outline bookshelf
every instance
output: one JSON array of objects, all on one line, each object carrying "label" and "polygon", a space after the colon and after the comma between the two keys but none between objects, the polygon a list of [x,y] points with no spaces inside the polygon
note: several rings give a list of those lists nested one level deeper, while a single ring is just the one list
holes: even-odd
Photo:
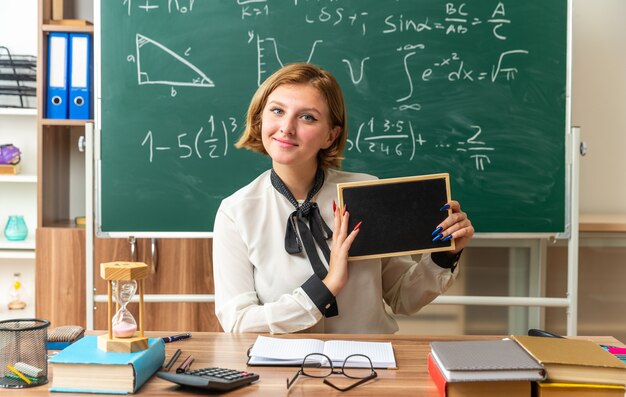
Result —
[{"label": "bookshelf", "polygon": [[48,33],[57,31],[93,33],[93,25],[63,25],[63,20],[77,18],[92,19],[90,15],[76,15],[78,6],[88,2],[78,0],[62,2],[50,0],[38,0],[38,29],[37,86],[38,98],[37,135],[39,146],[37,174],[39,181],[37,188],[37,209],[36,290],[36,315],[51,321],[52,326],[71,325],[85,325],[85,229],[74,224],[74,217],[84,215],[85,205],[84,154],[78,149],[78,141],[84,133],[85,120],[52,120],[45,118],[46,111],[47,83]]}]

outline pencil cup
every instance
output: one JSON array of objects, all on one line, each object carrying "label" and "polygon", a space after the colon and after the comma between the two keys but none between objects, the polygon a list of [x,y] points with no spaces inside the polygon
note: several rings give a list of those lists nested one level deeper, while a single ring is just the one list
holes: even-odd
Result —
[{"label": "pencil cup", "polygon": [[34,319],[13,319],[0,321],[0,388],[24,388],[37,386],[48,383],[47,352],[47,329],[50,324],[48,320]]}]

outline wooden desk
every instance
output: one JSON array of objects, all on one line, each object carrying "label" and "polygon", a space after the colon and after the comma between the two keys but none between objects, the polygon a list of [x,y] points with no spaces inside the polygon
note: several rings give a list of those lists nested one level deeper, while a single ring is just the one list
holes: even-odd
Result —
[{"label": "wooden desk", "polygon": [[[280,337],[293,338],[343,339],[351,340],[391,341],[398,366],[397,370],[377,370],[378,378],[345,393],[341,393],[322,383],[321,379],[300,377],[287,393],[286,378],[290,378],[298,371],[297,367],[246,367],[246,352],[256,339],[256,334],[195,333],[191,339],[166,344],[166,361],[178,347],[182,350],[178,365],[189,353],[195,358],[191,368],[216,366],[228,368],[246,370],[260,374],[260,381],[255,384],[230,392],[228,396],[320,396],[419,396],[438,397],[437,391],[427,372],[427,355],[430,350],[430,341],[485,339],[497,339],[497,336],[431,336],[387,335],[351,335],[305,334],[286,335]],[[139,391],[138,395],[163,396],[177,395],[182,396],[207,394],[191,389],[181,389],[176,385],[153,376]],[[5,395],[36,396],[52,395],[59,397],[66,395],[62,393],[49,393],[49,384],[35,388],[18,390],[0,389],[0,393]],[[623,344],[611,337],[588,337],[600,343],[623,346]],[[164,333],[150,332],[149,337],[164,336]],[[334,376],[333,380],[340,384],[341,376]],[[49,366],[49,374],[53,371]],[[73,393],[66,396],[77,395]]]}]

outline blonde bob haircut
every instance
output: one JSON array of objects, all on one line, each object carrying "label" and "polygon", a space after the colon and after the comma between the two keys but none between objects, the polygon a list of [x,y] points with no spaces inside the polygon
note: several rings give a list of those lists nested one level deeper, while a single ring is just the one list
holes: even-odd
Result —
[{"label": "blonde bob haircut", "polygon": [[278,87],[285,84],[308,84],[318,89],[326,100],[329,110],[331,124],[330,128],[340,127],[340,132],[329,148],[320,150],[318,154],[318,165],[322,168],[340,168],[347,137],[347,125],[345,104],[341,88],[332,74],[314,65],[307,63],[294,63],[285,66],[274,73],[261,84],[254,95],[249,106],[246,117],[246,127],[239,141],[234,145],[238,148],[244,148],[264,154],[268,154],[263,145],[261,132],[262,128],[262,113],[270,94]]}]

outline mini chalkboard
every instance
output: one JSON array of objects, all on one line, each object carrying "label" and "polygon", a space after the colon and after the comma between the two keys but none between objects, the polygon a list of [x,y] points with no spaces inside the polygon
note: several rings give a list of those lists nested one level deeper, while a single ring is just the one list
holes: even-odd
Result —
[{"label": "mini chalkboard", "polygon": [[349,259],[355,260],[405,255],[427,252],[446,251],[454,249],[454,240],[433,242],[432,231],[447,217],[451,210],[440,211],[441,207],[450,200],[450,191],[449,174],[437,174],[338,184],[338,194],[340,206],[346,205],[350,216],[348,230],[352,230],[358,222],[362,221],[359,234],[353,243],[349,252]]}]

